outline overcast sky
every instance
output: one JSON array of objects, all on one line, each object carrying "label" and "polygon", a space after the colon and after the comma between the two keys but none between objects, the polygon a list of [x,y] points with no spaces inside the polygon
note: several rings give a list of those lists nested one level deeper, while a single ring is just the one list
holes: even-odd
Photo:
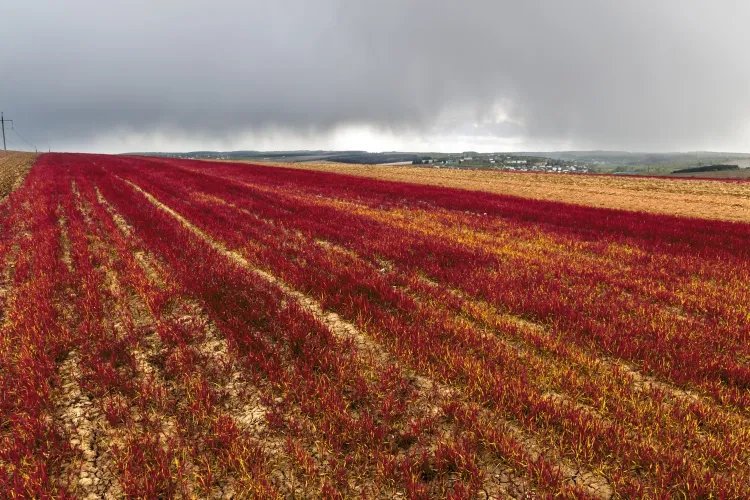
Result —
[{"label": "overcast sky", "polygon": [[[110,152],[215,149],[344,149],[434,151],[493,151],[582,149],[750,151],[750,65],[746,54],[750,43],[750,3],[741,1],[665,0],[276,0],[270,1],[114,0],[0,0],[0,107],[26,140],[42,149]],[[14,132],[8,133],[11,147],[26,146]]]}]

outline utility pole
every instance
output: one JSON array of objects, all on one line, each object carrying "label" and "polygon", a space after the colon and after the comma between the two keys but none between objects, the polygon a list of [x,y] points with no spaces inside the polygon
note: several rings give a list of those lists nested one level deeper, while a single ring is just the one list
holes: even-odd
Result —
[{"label": "utility pole", "polygon": [[[5,124],[6,120],[4,120],[4,117],[2,112],[0,112],[0,123],[2,130],[3,142],[4,150],[7,150],[6,143],[5,128]],[[14,121],[12,120],[7,120],[7,121],[12,123]]]}]

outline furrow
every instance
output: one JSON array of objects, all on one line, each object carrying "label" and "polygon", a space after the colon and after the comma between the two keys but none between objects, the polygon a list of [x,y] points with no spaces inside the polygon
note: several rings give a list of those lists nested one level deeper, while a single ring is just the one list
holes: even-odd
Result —
[{"label": "furrow", "polygon": [[[250,382],[229,352],[229,344],[197,302],[184,298],[178,298],[169,308],[168,312],[155,318],[142,303],[136,307],[140,321],[139,327],[154,329],[158,323],[201,332],[200,338],[191,347],[222,373],[221,379],[210,381],[216,391],[223,395],[217,415],[225,414],[232,418],[244,432],[258,443],[269,456],[271,473],[280,489],[287,497],[294,498],[304,495],[305,490],[301,486],[304,482],[284,453],[285,441],[267,428],[266,415],[270,409],[263,403],[261,392]],[[145,373],[154,373],[156,369],[148,360],[154,358],[164,359],[169,349],[161,344],[158,336],[153,333],[145,337],[146,353],[139,351],[134,354],[140,370]],[[151,281],[160,286],[167,285],[162,265],[147,251],[137,249],[132,253]],[[134,233],[132,228],[108,202],[96,188],[97,200],[106,210],[124,236],[130,238]],[[232,478],[227,477],[223,486],[215,486],[208,495],[212,498],[231,498],[241,493]],[[181,393],[185,389],[174,389]]]},{"label": "furrow", "polygon": [[[279,288],[284,294],[298,302],[302,308],[306,310],[338,336],[353,339],[358,348],[380,363],[396,362],[389,353],[376,342],[358,330],[355,325],[342,319],[337,313],[324,311],[320,304],[312,298],[293,289],[271,274],[254,266],[238,252],[226,248],[180,214],[164,204],[139,186],[125,179],[117,177],[144,196],[150,202],[176,219],[194,234],[209,244],[220,253]],[[612,491],[606,479],[591,472],[573,466],[566,461],[560,461],[558,465],[563,475],[569,478],[574,486],[582,486],[585,491],[597,498],[610,498]],[[554,461],[553,457],[533,451],[541,449],[531,437],[513,423],[493,416],[495,422],[506,427],[518,442],[522,443],[531,450],[531,455],[535,460],[543,456]],[[411,377],[424,394],[436,390],[444,399],[457,398],[457,392],[450,387],[423,376],[412,373]],[[517,489],[517,485],[523,484],[524,480],[514,475],[507,468],[502,474],[510,479],[503,484],[511,490]],[[575,482],[575,478],[585,478],[585,481]]]},{"label": "furrow", "polygon": [[[303,309],[309,312],[319,321],[330,329],[332,333],[344,339],[349,338],[353,339],[359,350],[381,363],[393,362],[391,356],[374,341],[357,329],[355,325],[342,319],[336,312],[324,311],[318,302],[312,298],[300,292],[293,289],[271,274],[254,266],[237,251],[229,250],[178,213],[162,203],[152,195],[135,184],[123,179],[128,184],[142,194],[153,204],[166,212],[179,221],[187,228],[222,254],[281,290],[287,296],[294,299]],[[420,379],[427,388],[439,385],[438,384]],[[439,391],[450,394],[451,390],[441,385]]]}]

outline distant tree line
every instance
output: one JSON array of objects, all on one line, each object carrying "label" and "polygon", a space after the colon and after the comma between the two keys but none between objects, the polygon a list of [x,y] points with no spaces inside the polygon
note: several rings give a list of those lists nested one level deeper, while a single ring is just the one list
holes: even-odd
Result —
[{"label": "distant tree line", "polygon": [[719,171],[724,171],[735,170],[739,169],[739,165],[733,165],[719,164],[717,165],[710,165],[680,169],[672,171],[673,174],[684,173],[710,172]]}]

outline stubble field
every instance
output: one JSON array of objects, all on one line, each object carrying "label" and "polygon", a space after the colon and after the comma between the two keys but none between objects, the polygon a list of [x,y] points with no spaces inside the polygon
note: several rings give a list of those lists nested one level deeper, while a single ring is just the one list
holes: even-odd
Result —
[{"label": "stubble field", "polygon": [[[0,489],[12,497],[351,498],[749,498],[750,488],[750,224],[613,210],[489,193],[268,166],[92,155],[44,154],[0,208]],[[687,181],[644,189],[640,203],[677,203],[680,195],[693,212],[706,192],[677,194]],[[714,219],[742,219],[728,202],[713,208]],[[732,184],[718,182],[706,189],[735,189]],[[726,195],[745,204],[743,193]]]}]

